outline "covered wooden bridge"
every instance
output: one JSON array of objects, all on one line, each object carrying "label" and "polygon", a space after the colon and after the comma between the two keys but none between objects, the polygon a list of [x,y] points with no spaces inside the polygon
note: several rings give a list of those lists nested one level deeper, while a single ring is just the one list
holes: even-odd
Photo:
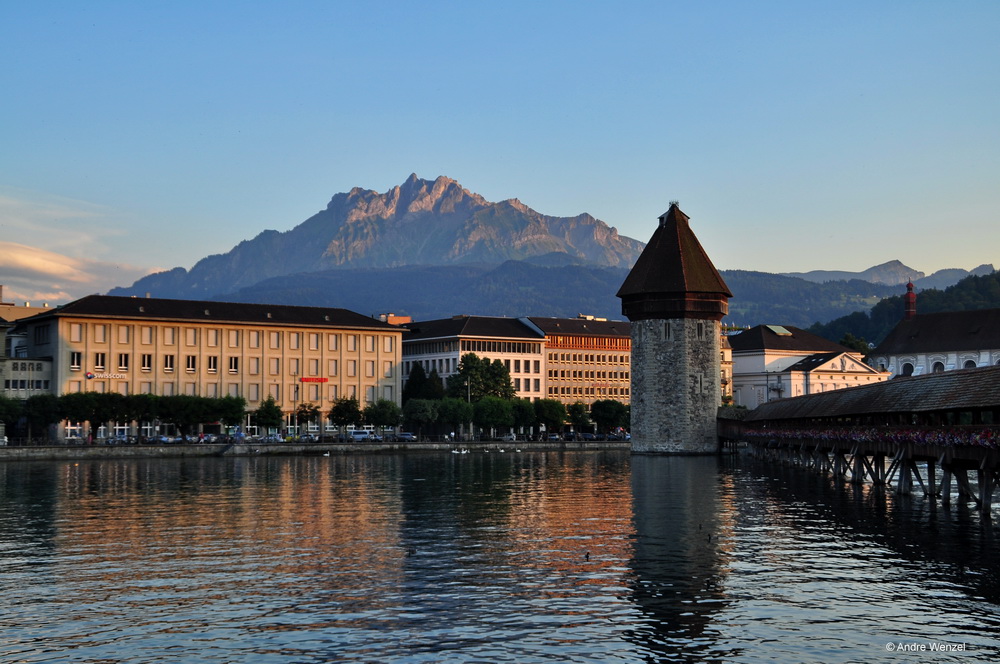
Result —
[{"label": "covered wooden bridge", "polygon": [[927,496],[938,497],[946,504],[950,501],[952,481],[956,483],[959,500],[974,502],[988,516],[1000,474],[1000,365],[895,379],[880,383],[768,402],[753,410],[742,424],[739,435],[756,454],[817,469],[857,483],[866,481],[886,485],[893,483],[898,494],[910,494],[916,482]]}]

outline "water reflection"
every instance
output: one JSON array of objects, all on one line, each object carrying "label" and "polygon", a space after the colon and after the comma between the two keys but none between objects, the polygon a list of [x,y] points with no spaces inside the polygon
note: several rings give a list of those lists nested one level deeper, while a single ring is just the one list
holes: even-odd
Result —
[{"label": "water reflection", "polygon": [[633,459],[631,477],[636,535],[635,555],[631,561],[633,597],[648,623],[633,636],[641,647],[654,655],[657,661],[707,661],[717,658],[730,658],[741,652],[738,647],[719,647],[723,640],[714,625],[718,614],[730,605],[724,587],[734,525],[731,478],[721,478],[717,471],[718,461],[712,457],[689,458],[642,456]]},{"label": "water reflection", "polygon": [[[0,464],[0,591],[6,602],[0,617],[0,662],[469,662],[756,662],[852,662],[882,657],[888,639],[956,640],[969,643],[979,660],[999,659],[998,562],[992,524],[962,510],[833,483],[807,472],[711,458],[630,457],[627,453],[478,453],[464,455],[356,456],[22,463]],[[935,662],[969,661],[967,656],[936,656]]]}]

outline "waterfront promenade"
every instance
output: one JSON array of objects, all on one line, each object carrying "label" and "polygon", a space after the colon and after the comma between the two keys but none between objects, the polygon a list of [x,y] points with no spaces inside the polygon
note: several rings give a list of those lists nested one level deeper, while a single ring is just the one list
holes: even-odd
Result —
[{"label": "waterfront promenade", "polygon": [[510,442],[498,441],[412,442],[267,442],[250,441],[243,443],[140,444],[121,444],[0,446],[0,460],[63,460],[86,459],[205,457],[222,456],[375,454],[409,452],[446,452],[467,450],[476,452],[586,450],[630,450],[630,441],[524,441]]}]

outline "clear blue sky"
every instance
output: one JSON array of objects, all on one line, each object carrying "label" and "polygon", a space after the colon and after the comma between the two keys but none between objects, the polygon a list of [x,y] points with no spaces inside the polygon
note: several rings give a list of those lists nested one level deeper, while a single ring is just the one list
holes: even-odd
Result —
[{"label": "clear blue sky", "polygon": [[516,197],[541,213],[565,217],[587,212],[645,242],[670,200],[678,200],[718,268],[776,272],[821,269],[860,270],[895,258],[923,272],[1000,261],[1000,2],[559,2],[100,2],[0,2],[0,279],[6,299],[61,301],[126,284],[153,268],[186,267],[268,229],[287,230],[325,207],[331,196],[357,186],[386,192],[413,172],[428,180],[444,174],[492,201]]}]

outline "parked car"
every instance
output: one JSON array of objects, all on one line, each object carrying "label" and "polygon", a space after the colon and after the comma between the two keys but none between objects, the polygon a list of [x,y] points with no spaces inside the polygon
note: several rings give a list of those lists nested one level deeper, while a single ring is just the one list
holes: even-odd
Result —
[{"label": "parked car", "polygon": [[509,433],[501,436],[500,440],[504,442],[514,442],[518,439],[514,433]]},{"label": "parked car", "polygon": [[396,435],[396,440],[399,442],[415,442],[418,438],[411,432],[401,432]]}]

